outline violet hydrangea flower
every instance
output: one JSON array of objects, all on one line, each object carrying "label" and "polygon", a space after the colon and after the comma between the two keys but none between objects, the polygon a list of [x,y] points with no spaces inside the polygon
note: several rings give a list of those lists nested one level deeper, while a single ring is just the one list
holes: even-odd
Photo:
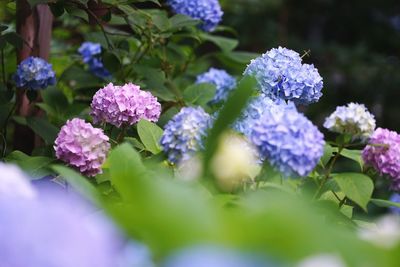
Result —
[{"label": "violet hydrangea flower", "polygon": [[[390,201],[395,203],[400,204],[400,194],[398,193],[393,193],[390,197]],[[392,206],[389,208],[391,212],[395,214],[400,215],[400,207]]]},{"label": "violet hydrangea flower", "polygon": [[123,242],[119,233],[103,216],[88,214],[90,207],[81,199],[69,197],[65,194],[43,191],[37,199],[17,199],[0,196],[0,250],[1,266],[14,267],[26,266],[35,267],[72,267],[89,267],[93,266],[100,267],[116,267],[120,257],[121,246]]},{"label": "violet hydrangea flower", "polygon": [[387,129],[377,128],[370,138],[368,144],[364,149],[362,153],[362,157],[366,165],[370,165],[382,175],[384,174],[389,175],[392,179],[392,183],[391,187],[393,190],[400,191],[400,136],[397,132],[391,131]]},{"label": "violet hydrangea flower", "polygon": [[342,133],[348,133],[353,135],[353,137],[364,139],[368,138],[374,131],[376,126],[376,123],[373,115],[368,111],[364,105],[355,103],[350,103],[345,106],[341,106],[337,107],[335,111],[325,120],[324,127],[334,132]]},{"label": "violet hydrangea flower", "polygon": [[230,75],[224,70],[214,68],[210,68],[208,71],[198,76],[197,75],[196,83],[208,83],[212,84],[216,86],[216,92],[211,104],[215,104],[220,103],[224,101],[228,98],[229,93],[236,87],[236,79]]},{"label": "violet hydrangea flower", "polygon": [[107,78],[111,77],[111,75],[109,71],[105,68],[100,56],[101,56],[102,49],[100,43],[84,42],[77,51],[81,54],[84,63],[88,64],[89,68],[90,71],[96,76],[100,78]]},{"label": "violet hydrangea flower", "polygon": [[158,121],[161,111],[161,105],[151,93],[141,90],[139,86],[129,83],[122,86],[115,86],[111,83],[105,87],[96,92],[91,103],[91,115],[96,124],[104,122],[109,123],[117,127],[132,125],[136,123],[141,119],[143,119],[154,122]]},{"label": "violet hydrangea flower", "polygon": [[213,31],[220,22],[221,22],[223,14],[221,7],[218,0],[167,0],[167,2],[171,7],[175,14],[182,14],[201,21],[200,28],[208,32]]},{"label": "violet hydrangea flower", "polygon": [[110,148],[109,139],[103,132],[101,129],[95,128],[90,124],[81,119],[76,118],[72,120],[68,120],[66,124],[61,129],[55,141],[54,147],[57,158],[72,166],[77,168],[83,175],[92,176],[102,173],[101,166],[105,161]]},{"label": "violet hydrangea flower", "polygon": [[37,193],[34,187],[30,183],[28,177],[16,166],[11,164],[7,164],[0,162],[0,196],[3,197],[21,199],[32,199],[36,197]]},{"label": "violet hydrangea flower", "polygon": [[17,87],[26,89],[31,90],[35,90],[44,89],[51,85],[54,85],[56,81],[55,74],[52,68],[52,65],[47,62],[43,59],[36,57],[29,57],[24,60],[18,65],[17,70],[13,77]]},{"label": "violet hydrangea flower", "polygon": [[191,155],[203,147],[203,139],[206,135],[208,129],[211,125],[212,120],[210,115],[204,111],[201,107],[185,107],[168,122],[165,127],[164,132],[161,138],[160,143],[168,157],[169,161],[173,163],[177,163],[189,159]]},{"label": "violet hydrangea flower", "polygon": [[307,105],[311,103],[317,102],[322,95],[323,81],[316,68],[312,65],[306,64],[302,64],[302,59],[298,53],[289,49],[280,47],[272,49],[261,56],[251,61],[244,73],[246,75],[251,75],[255,77],[262,93],[274,100],[277,99],[292,101],[297,104]]},{"label": "violet hydrangea flower", "polygon": [[252,130],[250,137],[251,141],[257,146],[261,154],[275,167],[286,176],[307,176],[315,167],[323,154],[325,141],[322,134],[315,125],[295,109],[288,109],[278,105],[275,109],[267,109],[264,113],[261,119],[256,122]]}]

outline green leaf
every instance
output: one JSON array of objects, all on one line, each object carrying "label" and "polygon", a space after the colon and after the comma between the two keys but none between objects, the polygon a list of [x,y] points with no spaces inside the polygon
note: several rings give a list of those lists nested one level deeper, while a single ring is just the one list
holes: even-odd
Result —
[{"label": "green leaf", "polygon": [[83,10],[84,9],[77,8],[73,6],[70,6],[66,5],[65,8],[66,12],[71,15],[82,19],[87,22],[89,22],[89,18],[88,13]]},{"label": "green leaf", "polygon": [[13,46],[17,49],[21,49],[23,45],[23,41],[24,42],[21,36],[18,34],[14,32],[10,32],[8,33],[7,33],[3,36],[8,43]]},{"label": "green leaf", "polygon": [[8,29],[8,26],[3,24],[0,24],[0,33]]},{"label": "green leaf", "polygon": [[374,187],[373,183],[370,177],[359,173],[338,173],[332,175],[334,179],[337,183],[340,188],[346,196],[357,204],[366,211],[366,207],[371,198]]},{"label": "green leaf", "polygon": [[376,199],[373,198],[372,197],[371,202],[380,207],[388,207],[386,208],[392,207],[396,207],[400,208],[400,203],[394,202],[388,200]]},{"label": "green leaf", "polygon": [[53,4],[49,4],[49,6],[53,15],[56,17],[60,17],[63,14],[65,10],[64,11],[64,6],[62,2],[58,2]]},{"label": "green leaf", "polygon": [[218,146],[219,137],[235,120],[240,114],[242,110],[248,102],[256,87],[256,81],[253,77],[249,76],[245,76],[239,83],[237,88],[233,91],[225,104],[220,111],[218,116],[215,121],[212,128],[209,133],[205,143],[204,162],[204,168],[207,173],[210,161]]},{"label": "green leaf", "polygon": [[126,137],[125,136],[124,141],[130,144],[134,147],[138,149],[140,151],[144,150],[146,149],[142,143],[136,138],[132,137]]},{"label": "green leaf", "polygon": [[39,179],[54,173],[49,169],[49,165],[54,162],[54,158],[42,157],[32,157],[27,155],[20,151],[14,151],[7,156],[6,161],[12,163],[16,164],[27,173],[28,176],[33,179]]},{"label": "green leaf", "polygon": [[225,37],[218,36],[214,36],[206,33],[202,33],[200,36],[205,40],[213,43],[219,47],[222,51],[227,52],[231,51],[236,48],[238,44],[238,40]]},{"label": "green leaf", "polygon": [[354,161],[358,163],[362,171],[363,167],[363,163],[364,165],[362,158],[362,154],[361,156],[362,151],[360,150],[355,150],[343,149],[340,154],[344,157],[345,157]]},{"label": "green leaf", "polygon": [[102,59],[103,57],[103,62],[106,69],[113,73],[117,72],[121,67],[121,63],[120,60],[116,54],[108,51],[104,53]]},{"label": "green leaf", "polygon": [[177,14],[170,18],[171,28],[172,29],[178,29],[178,30],[184,27],[194,26],[199,24],[200,21],[199,20],[195,20],[192,18],[185,15],[179,14]]},{"label": "green leaf", "polygon": [[320,165],[322,165],[324,167],[329,161],[332,157],[333,156],[333,152],[337,152],[337,148],[332,147],[332,146],[327,143],[326,143],[324,147],[324,153],[320,160]]},{"label": "green leaf", "polygon": [[49,145],[53,144],[60,129],[53,125],[47,120],[43,118],[35,117],[30,117],[28,118],[27,119],[27,123],[30,128],[37,134],[42,138],[43,138],[45,142]]},{"label": "green leaf", "polygon": [[98,193],[95,187],[84,177],[73,169],[60,165],[52,165],[51,168],[57,173],[63,177],[67,183],[71,185],[76,191],[94,203],[98,203]]},{"label": "green leaf", "polygon": [[212,100],[215,95],[216,89],[215,85],[206,83],[201,83],[199,84],[194,84],[185,89],[184,93],[183,94],[183,98],[186,104],[189,104],[199,106],[204,106]]},{"label": "green leaf", "polygon": [[161,152],[161,148],[159,142],[162,136],[163,132],[163,131],[160,127],[153,123],[146,120],[140,120],[137,126],[138,133],[140,138],[146,149],[147,150],[154,154],[159,154],[157,153]]}]

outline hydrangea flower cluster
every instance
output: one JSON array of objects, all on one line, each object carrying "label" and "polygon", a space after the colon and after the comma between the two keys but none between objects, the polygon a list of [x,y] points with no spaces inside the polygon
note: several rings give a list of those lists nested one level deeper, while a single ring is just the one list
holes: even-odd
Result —
[{"label": "hydrangea flower cluster", "polygon": [[312,65],[306,64],[302,64],[302,59],[298,53],[289,49],[280,47],[272,49],[261,56],[251,61],[244,73],[246,75],[252,75],[257,79],[259,87],[262,93],[274,100],[277,99],[289,100],[297,104],[307,105],[311,103],[317,102],[322,95],[323,81],[316,68]]},{"label": "hydrangea flower cluster", "polygon": [[91,105],[91,115],[93,118],[95,124],[99,123],[106,122],[118,127],[132,125],[136,123],[141,119],[155,122],[158,121],[161,111],[161,105],[151,93],[141,90],[139,86],[129,83],[122,86],[115,86],[111,83],[95,93]]},{"label": "hydrangea flower cluster", "polygon": [[278,99],[279,100],[274,101],[269,98],[263,95],[252,98],[247,106],[243,111],[241,115],[237,121],[233,125],[233,129],[240,133],[244,134],[245,136],[249,137],[256,122],[260,120],[266,110],[273,110],[282,107],[290,109],[295,109],[295,106],[291,103],[287,104],[283,101]]},{"label": "hydrangea flower cluster", "polygon": [[211,116],[200,107],[185,107],[166,124],[163,135],[160,141],[160,143],[168,157],[169,161],[176,164],[182,161],[189,159],[191,155],[203,147],[203,140],[209,127],[211,126],[212,120]]},{"label": "hydrangea flower cluster", "polygon": [[54,266],[61,267],[82,266],[89,266],[108,267],[117,266],[120,256],[120,248],[122,244],[122,240],[118,233],[104,217],[97,215],[87,215],[89,208],[81,199],[74,198],[68,195],[43,190],[38,198],[32,199],[25,199],[1,198],[0,203],[0,250],[1,266],[29,266],[33,267]]},{"label": "hydrangea flower cluster", "polygon": [[236,79],[230,75],[224,70],[214,68],[210,68],[207,72],[197,76],[196,83],[208,83],[212,84],[216,86],[216,92],[211,104],[215,104],[220,103],[224,101],[228,98],[229,93],[236,87]]},{"label": "hydrangea flower cluster", "polygon": [[0,162],[0,198],[5,198],[28,199],[32,199],[37,196],[37,192],[30,183],[28,178],[17,166],[9,164],[5,164]]},{"label": "hydrangea flower cluster", "polygon": [[167,2],[171,7],[175,14],[182,14],[201,21],[200,28],[205,31],[210,32],[214,30],[222,20],[223,12],[220,5],[218,0],[193,0],[189,1],[185,0],[168,0]]},{"label": "hydrangea flower cluster", "polygon": [[81,173],[90,177],[102,173],[101,166],[105,162],[107,154],[110,148],[109,139],[103,132],[101,129],[95,128],[90,124],[81,119],[76,118],[72,120],[68,120],[66,124],[61,129],[55,141],[54,148],[56,153],[56,157],[66,163],[79,169]]},{"label": "hydrangea flower cluster", "polygon": [[[389,200],[392,202],[400,204],[400,194],[398,193],[393,193],[390,198]],[[400,215],[400,208],[398,207],[392,206],[391,205],[390,210],[392,213]]]},{"label": "hydrangea flower cluster", "polygon": [[250,136],[251,141],[257,146],[262,156],[268,159],[270,163],[286,176],[306,176],[315,168],[324,151],[324,141],[323,136],[316,126],[311,123],[306,117],[295,109],[287,109],[281,106],[273,109],[267,109],[261,119],[255,123]]},{"label": "hydrangea flower cluster", "polygon": [[370,138],[367,146],[363,149],[362,156],[364,161],[366,165],[370,165],[375,169],[382,175],[384,174],[388,175],[393,179],[391,187],[393,190],[400,191],[400,135],[396,132],[381,128],[377,128]]},{"label": "hydrangea flower cluster", "polygon": [[334,132],[351,134],[354,137],[358,137],[364,139],[368,138],[375,131],[376,123],[374,117],[367,109],[363,104],[350,103],[345,106],[341,106],[337,107],[335,111],[325,120],[324,127]]},{"label": "hydrangea flower cluster", "polygon": [[55,73],[52,68],[52,65],[47,62],[43,59],[36,57],[29,57],[24,60],[18,65],[17,70],[13,77],[17,87],[20,88],[24,88],[30,90],[35,90],[44,89],[51,85],[54,85],[56,82]]},{"label": "hydrangea flower cluster", "polygon": [[77,51],[81,54],[84,63],[89,65],[89,70],[96,76],[102,78],[107,78],[111,77],[111,75],[109,71],[105,68],[103,63],[100,57],[102,50],[100,43],[84,42]]}]

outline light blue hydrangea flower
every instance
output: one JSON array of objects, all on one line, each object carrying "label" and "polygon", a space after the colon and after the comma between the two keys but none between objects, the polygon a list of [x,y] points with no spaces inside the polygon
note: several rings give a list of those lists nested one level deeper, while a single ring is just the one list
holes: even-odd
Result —
[{"label": "light blue hydrangea flower", "polygon": [[54,85],[56,82],[55,74],[52,68],[52,65],[47,62],[43,59],[36,57],[29,57],[24,60],[18,65],[17,70],[13,77],[17,87],[26,89],[31,90],[35,90],[44,89],[51,85]]},{"label": "light blue hydrangea flower", "polygon": [[224,70],[214,68],[210,68],[207,72],[197,76],[196,83],[208,83],[212,84],[216,86],[216,92],[213,100],[209,103],[214,104],[221,103],[227,99],[229,94],[236,86],[236,79],[230,75]]},{"label": "light blue hydrangea flower", "polygon": [[[400,204],[400,195],[399,193],[395,193],[391,195],[390,200],[392,202]],[[400,208],[398,207],[391,206],[390,209],[390,210],[392,213],[400,215]]]},{"label": "light blue hydrangea flower", "polygon": [[88,64],[89,68],[90,71],[96,76],[102,78],[110,78],[111,76],[110,72],[105,68],[103,63],[100,57],[101,55],[102,49],[100,43],[84,42],[77,51],[81,54],[84,63]]},{"label": "light blue hydrangea flower", "polygon": [[323,81],[316,68],[312,65],[306,64],[302,64],[302,59],[298,53],[289,49],[280,47],[271,50],[259,57],[251,61],[244,73],[246,75],[252,75],[257,79],[259,87],[262,93],[274,100],[279,99],[292,101],[297,104],[307,105],[311,103],[317,102],[322,95]]},{"label": "light blue hydrangea flower", "polygon": [[169,161],[173,163],[179,163],[180,161],[188,159],[194,153],[203,147],[203,140],[212,122],[211,116],[200,107],[185,107],[166,124],[163,135],[160,141],[160,143],[168,157]]},{"label": "light blue hydrangea flower", "polygon": [[302,114],[295,109],[288,109],[279,107],[272,109],[267,109],[264,113],[261,119],[256,122],[250,136],[251,141],[257,146],[261,154],[275,167],[286,176],[307,176],[315,167],[323,154],[325,144],[322,133]]},{"label": "light blue hydrangea flower", "polygon": [[286,104],[286,102],[278,99],[274,101],[263,95],[259,95],[261,96],[253,97],[250,101],[246,108],[243,110],[241,115],[237,121],[233,125],[233,129],[240,133],[244,134],[245,136],[249,137],[256,122],[260,120],[267,109],[272,111],[280,106],[287,108],[291,108],[295,109],[293,103]]},{"label": "light blue hydrangea flower", "polygon": [[223,14],[221,7],[218,0],[167,0],[167,2],[171,7],[175,14],[182,14],[201,21],[200,28],[208,32],[212,32],[221,21]]}]

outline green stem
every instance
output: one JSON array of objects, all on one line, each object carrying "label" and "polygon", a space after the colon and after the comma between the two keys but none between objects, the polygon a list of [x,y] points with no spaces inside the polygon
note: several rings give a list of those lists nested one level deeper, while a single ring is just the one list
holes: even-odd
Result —
[{"label": "green stem", "polygon": [[320,196],[321,192],[321,191],[323,188],[323,187],[329,179],[334,166],[337,160],[340,156],[340,154],[344,147],[342,145],[338,148],[338,152],[335,155],[331,161],[327,170],[325,174],[324,178],[321,183],[313,198],[315,199]]}]

